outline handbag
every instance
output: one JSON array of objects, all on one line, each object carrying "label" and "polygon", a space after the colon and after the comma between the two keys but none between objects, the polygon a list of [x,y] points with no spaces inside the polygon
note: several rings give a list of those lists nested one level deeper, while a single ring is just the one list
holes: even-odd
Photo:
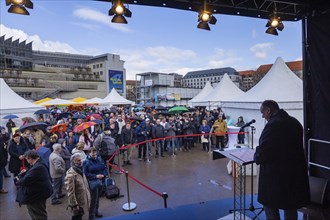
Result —
[{"label": "handbag", "polygon": [[205,135],[202,135],[201,138],[201,143],[208,143],[208,139],[203,136]]}]

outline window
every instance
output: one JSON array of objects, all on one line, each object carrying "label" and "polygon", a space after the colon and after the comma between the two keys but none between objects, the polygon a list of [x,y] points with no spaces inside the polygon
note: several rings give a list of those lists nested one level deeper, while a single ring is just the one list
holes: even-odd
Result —
[{"label": "window", "polygon": [[100,75],[102,76],[103,75],[103,71],[100,71]]}]

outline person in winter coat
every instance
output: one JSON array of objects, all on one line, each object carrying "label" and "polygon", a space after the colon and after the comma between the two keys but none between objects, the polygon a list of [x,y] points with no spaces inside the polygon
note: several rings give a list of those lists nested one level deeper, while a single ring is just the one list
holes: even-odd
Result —
[{"label": "person in winter coat", "polygon": [[5,171],[5,167],[7,164],[8,157],[8,153],[6,147],[4,139],[0,138],[0,194],[3,193],[8,193],[8,191],[7,190],[3,188],[3,179]]},{"label": "person in winter coat", "polygon": [[[239,130],[239,134],[237,136],[238,140],[238,144],[244,144],[245,134],[241,132],[245,132],[244,128]],[[242,116],[239,116],[237,122],[235,126],[237,127],[241,127],[245,125],[245,123]]]},{"label": "person in winter coat", "polygon": [[[110,126],[106,126],[104,129],[103,133],[99,135],[98,136],[94,142],[94,146],[98,152],[98,154],[103,160],[104,162],[108,167],[108,171],[110,175],[111,169],[112,167],[108,165],[108,160],[111,165],[112,163],[113,165],[115,157],[113,155],[116,151],[116,141],[111,135],[111,130]],[[109,158],[110,159],[112,160],[109,161]]]},{"label": "person in winter coat", "polygon": [[258,192],[258,201],[263,205],[267,219],[280,219],[279,210],[283,208],[285,219],[297,219],[297,209],[309,204],[310,198],[309,182],[306,162],[303,145],[303,128],[299,121],[280,108],[276,102],[272,100],[267,100],[262,103],[260,110],[263,118],[268,121],[263,130],[259,139],[259,146],[256,147],[256,151],[254,157],[255,162],[260,166]]},{"label": "person in winter coat", "polygon": [[63,203],[58,199],[60,199],[65,196],[62,193],[62,185],[63,181],[62,180],[64,175],[66,171],[65,167],[65,163],[63,159],[60,154],[62,148],[60,144],[57,143],[53,145],[53,151],[50,156],[49,159],[49,169],[53,184],[53,192],[51,200],[52,200],[50,204],[55,205]]},{"label": "person in winter coat", "polygon": [[132,165],[131,161],[130,161],[133,148],[129,146],[133,144],[136,142],[136,135],[134,129],[131,128],[131,125],[128,121],[125,126],[122,130],[121,137],[122,149],[123,147],[127,147],[127,148],[122,150],[123,158],[123,165]]},{"label": "person in winter coat", "polygon": [[165,142],[163,138],[164,138],[165,132],[164,126],[161,125],[161,120],[157,118],[156,123],[152,128],[152,137],[155,139],[159,139],[156,142],[156,152],[155,157],[157,158],[159,155],[159,151],[160,151],[162,158],[164,155],[163,156],[164,148],[164,142]]},{"label": "person in winter coat", "polygon": [[76,143],[76,138],[75,138],[73,130],[69,129],[67,131],[68,135],[65,138],[66,145],[70,153],[72,153],[72,150],[76,147],[77,141]]},{"label": "person in winter coat", "polygon": [[165,123],[165,131],[166,137],[170,137],[172,136],[174,138],[167,138],[167,150],[169,155],[176,155],[175,151],[176,145],[175,147],[176,139],[174,136],[176,136],[176,125],[173,117],[170,117],[169,120],[169,122]]},{"label": "person in winter coat", "polygon": [[61,146],[61,149],[60,154],[63,159],[65,163],[65,170],[67,171],[70,167],[70,159],[72,155],[66,145],[66,143],[65,139],[59,139],[58,142]]},{"label": "person in winter coat", "polygon": [[193,145],[193,138],[192,134],[194,133],[194,129],[195,129],[193,122],[187,117],[186,117],[182,125],[183,135],[188,135],[183,138],[184,150],[184,151],[188,151],[190,152]]},{"label": "person in winter coat", "polygon": [[108,174],[107,168],[102,158],[98,156],[97,151],[95,147],[92,147],[89,154],[87,158],[83,163],[83,171],[89,183],[90,190],[91,200],[89,211],[89,219],[99,218],[103,217],[101,213],[99,211],[99,201],[102,191],[103,185],[102,181]]},{"label": "person in winter coat", "polygon": [[[137,127],[135,131],[137,140],[137,142],[143,142],[147,140],[147,133],[146,122],[144,121],[142,121]],[[143,143],[138,145],[138,155],[139,161],[142,161],[142,156],[145,162],[146,160],[146,149],[147,151],[146,143]]]},{"label": "person in winter coat", "polygon": [[18,189],[16,201],[21,205],[24,204],[27,206],[28,213],[32,219],[47,219],[46,200],[51,196],[53,191],[51,183],[51,179],[49,173],[47,165],[45,163],[39,156],[35,150],[29,150],[24,153],[24,157],[31,166],[28,170],[22,170],[20,174],[15,177],[17,182]]},{"label": "person in winter coat", "polygon": [[9,142],[8,151],[10,156],[9,165],[9,171],[15,175],[13,176],[17,176],[20,172],[20,169],[23,165],[28,166],[27,162],[24,158],[24,153],[28,151],[29,150],[28,146],[23,140],[19,133],[17,133],[13,135],[13,139]]},{"label": "person in winter coat", "polygon": [[[208,124],[207,125],[207,120],[204,119],[203,118],[202,123],[199,127],[199,132],[204,135],[200,136],[204,138],[201,138],[202,141],[201,141],[203,145],[203,149],[204,151],[208,151],[210,150],[209,148],[209,144],[208,140],[209,136],[208,133],[210,132],[210,128]],[[206,133],[208,134],[205,134]]]},{"label": "person in winter coat", "polygon": [[[180,117],[177,117],[175,120],[175,124],[176,130],[175,132],[176,136],[182,135],[182,119],[181,121]],[[179,148],[181,152],[182,150],[182,139],[184,138],[180,137],[176,137],[176,146],[178,150]]]},{"label": "person in winter coat", "polygon": [[[213,126],[216,139],[216,148],[223,150],[224,146],[224,138],[226,135],[227,130],[227,126],[226,122],[223,118],[223,115],[221,114],[219,114],[219,118],[214,122]],[[221,148],[219,145],[220,142]]]},{"label": "person in winter coat", "polygon": [[83,142],[85,143],[84,150],[85,154],[87,154],[94,141],[94,139],[89,130],[90,129],[86,129],[82,131],[82,133],[79,138],[79,142]]},{"label": "person in winter coat", "polygon": [[12,128],[16,127],[16,124],[11,120],[13,119],[9,119],[7,123],[6,124],[7,130],[10,135],[12,134]]},{"label": "person in winter coat", "polygon": [[70,159],[71,163],[71,167],[66,173],[64,181],[68,197],[68,205],[71,209],[72,215],[72,220],[81,220],[84,213],[89,211],[90,203],[90,196],[89,185],[86,177],[83,171],[82,160],[79,154],[73,154]]}]

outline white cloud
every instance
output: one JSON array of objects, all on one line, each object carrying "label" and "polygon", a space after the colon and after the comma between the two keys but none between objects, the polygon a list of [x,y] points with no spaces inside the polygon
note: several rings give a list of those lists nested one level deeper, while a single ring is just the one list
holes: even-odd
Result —
[{"label": "white cloud", "polygon": [[182,60],[194,58],[198,55],[193,51],[191,50],[185,50],[174,47],[156,46],[158,47],[148,47],[146,50],[147,54],[153,57],[154,57],[166,60]]},{"label": "white cloud", "polygon": [[116,24],[111,22],[111,19],[113,19],[106,14],[96,10],[88,8],[78,8],[73,11],[73,15],[79,18],[89,21],[97,22],[108,26],[114,29],[126,32],[130,32],[130,29],[127,28],[127,25],[123,24]]},{"label": "white cloud", "polygon": [[253,52],[255,57],[259,59],[263,59],[264,60],[268,58],[268,54],[273,51],[273,44],[271,43],[260,43],[255,45],[250,48],[250,51]]},{"label": "white cloud", "polygon": [[301,57],[299,57],[294,60],[295,61],[302,61],[304,59]]},{"label": "white cloud", "polygon": [[207,58],[207,64],[208,64],[207,68],[219,68],[231,66],[237,66],[237,63],[241,62],[243,59],[238,56],[235,50],[225,50],[220,48],[216,48],[211,56]]},{"label": "white cloud", "polygon": [[26,40],[27,43],[32,42],[34,42],[32,44],[33,50],[37,50],[55,52],[76,53],[74,54],[80,53],[68,44],[57,41],[41,40],[41,38],[37,35],[29,35],[23,31],[21,30],[8,28],[2,24],[0,24],[0,29],[1,35],[5,35],[6,40],[7,39],[13,36],[13,40],[19,39],[20,42]]},{"label": "white cloud", "polygon": [[153,47],[149,47],[130,50],[126,50],[120,49],[114,52],[121,55],[121,59],[125,61],[125,66],[127,75],[127,79],[135,79],[135,74],[146,72],[156,72],[169,73],[173,72],[182,74],[186,74],[185,69],[190,70],[194,69],[190,67],[185,67],[192,63],[198,59],[197,55],[194,51],[168,46],[157,46]]},{"label": "white cloud", "polygon": [[94,24],[90,24],[78,22],[73,22],[72,24],[76,26],[80,27],[93,31],[99,28],[99,26]]}]

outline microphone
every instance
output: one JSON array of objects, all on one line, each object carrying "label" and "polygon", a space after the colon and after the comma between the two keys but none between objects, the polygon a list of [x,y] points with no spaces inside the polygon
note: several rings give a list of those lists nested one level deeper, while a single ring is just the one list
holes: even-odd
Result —
[{"label": "microphone", "polygon": [[253,118],[252,120],[241,127],[241,129],[243,129],[250,126],[252,124],[256,122],[255,118],[254,120]]}]

